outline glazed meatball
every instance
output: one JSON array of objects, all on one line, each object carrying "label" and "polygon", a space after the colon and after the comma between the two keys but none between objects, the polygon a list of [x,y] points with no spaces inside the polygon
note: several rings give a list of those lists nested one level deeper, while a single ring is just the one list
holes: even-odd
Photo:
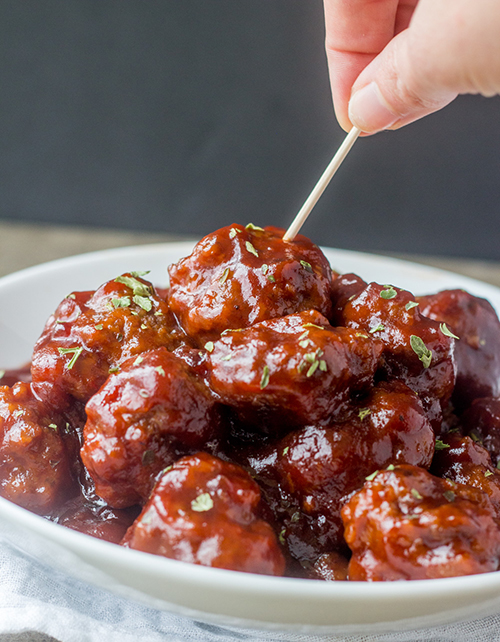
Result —
[{"label": "glazed meatball", "polygon": [[500,463],[500,399],[496,398],[484,398],[475,400],[470,407],[461,417],[460,423],[465,434],[472,435],[474,439],[478,440],[487,449],[496,465]]},{"label": "glazed meatball", "polygon": [[418,298],[422,314],[443,323],[459,338],[455,347],[455,355],[457,371],[453,402],[458,411],[462,411],[470,405],[475,398],[484,397],[495,397],[500,395],[500,322],[494,309],[489,302],[484,299],[476,297],[461,289],[443,291],[433,295]]},{"label": "glazed meatball", "polygon": [[347,496],[362,486],[366,478],[377,469],[396,464],[405,463],[429,467],[434,450],[434,433],[417,396],[406,386],[398,381],[376,387],[350,422],[329,427],[310,427],[287,436],[279,444],[275,461],[272,466],[282,497],[273,503],[284,528],[282,535],[292,555],[300,560],[310,562],[320,554],[343,548],[343,529],[340,510]]},{"label": "glazed meatball", "polygon": [[76,491],[75,484],[72,479],[66,450],[62,436],[66,423],[58,416],[51,413],[47,407],[34,396],[28,383],[17,383],[11,388],[4,386],[0,387],[0,494],[7,499],[27,509],[39,514],[48,515],[59,503]]},{"label": "glazed meatball", "polygon": [[272,227],[260,228],[250,225],[246,227],[236,224],[221,229],[207,236],[199,242],[190,256],[171,266],[169,304],[187,334],[201,347],[208,341],[217,340],[224,330],[245,328],[261,321],[311,309],[317,310],[328,317],[330,312],[331,268],[321,250],[304,236],[298,235],[293,242],[282,241],[284,230]]},{"label": "glazed meatball", "polygon": [[349,580],[381,581],[427,579],[468,575],[498,570],[500,546],[500,532],[495,517],[495,512],[487,495],[478,489],[438,478],[419,468],[405,465],[378,474],[347,502],[342,511],[346,540],[353,554],[349,564]]},{"label": "glazed meatball", "polygon": [[350,405],[352,396],[370,388],[382,348],[379,342],[366,335],[344,328],[332,328],[324,316],[313,310],[259,323],[243,331],[228,331],[220,340],[209,344],[208,364],[210,385],[223,402],[236,408],[242,419],[252,421],[271,431],[286,432],[297,426],[326,421],[335,416],[342,416]]},{"label": "glazed meatball", "polygon": [[98,503],[90,503],[80,496],[66,503],[62,506],[56,519],[58,524],[93,537],[114,543],[119,544],[123,538],[127,530],[132,524],[139,512],[138,506],[122,510],[113,509],[102,502]]},{"label": "glazed meatball", "polygon": [[95,292],[72,293],[63,301],[48,322],[43,333],[35,346],[32,364],[33,386],[39,396],[50,402],[53,407],[65,409],[74,399],[85,403],[95,393],[108,377],[109,373],[117,370],[122,362],[133,355],[161,346],[173,349],[178,345],[179,341],[173,318],[166,303],[156,295],[153,286],[135,273],[128,273],[106,283]]},{"label": "glazed meatball", "polygon": [[484,447],[467,436],[463,437],[457,434],[448,434],[437,442],[438,446],[432,464],[431,472],[437,476],[445,478],[461,484],[466,484],[482,490],[487,493],[500,518],[500,471],[493,466],[490,455]]},{"label": "glazed meatball", "polygon": [[123,544],[128,547],[191,563],[214,567],[261,574],[282,575],[284,570],[284,560],[275,536],[269,524],[258,517],[260,497],[259,487],[242,468],[213,457],[204,452],[181,459],[163,474],[141,514],[128,531]]},{"label": "glazed meatball", "polygon": [[206,388],[185,362],[164,348],[159,348],[134,357],[123,363],[119,373],[110,376],[102,388],[91,398],[86,407],[88,419],[84,429],[84,444],[81,451],[82,460],[95,483],[96,493],[114,508],[124,508],[147,499],[152,489],[157,474],[186,452],[201,448],[216,435],[219,428],[218,411]]},{"label": "glazed meatball", "polygon": [[419,395],[437,432],[441,428],[442,411],[447,405],[453,391],[455,380],[454,347],[455,340],[442,331],[439,323],[422,315],[412,294],[393,286],[371,283],[356,294],[351,295],[339,314],[340,324],[375,337],[383,343],[384,347],[382,369],[386,377],[401,379]]}]

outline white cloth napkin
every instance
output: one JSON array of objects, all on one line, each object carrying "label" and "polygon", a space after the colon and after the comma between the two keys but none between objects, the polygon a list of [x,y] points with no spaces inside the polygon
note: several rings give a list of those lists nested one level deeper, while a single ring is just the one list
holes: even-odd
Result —
[{"label": "white cloth napkin", "polygon": [[[313,635],[285,632],[250,630],[208,624],[146,606],[118,596],[80,580],[44,561],[29,539],[25,538],[23,532],[5,523],[0,523],[0,641],[9,639],[11,635],[32,632],[34,641],[37,633],[52,636],[61,642],[171,642],[240,642],[324,642],[328,640],[349,642],[500,642],[500,615],[493,615],[474,621],[425,629],[379,634],[349,635]],[[65,563],[71,564],[71,554],[62,556]]]}]

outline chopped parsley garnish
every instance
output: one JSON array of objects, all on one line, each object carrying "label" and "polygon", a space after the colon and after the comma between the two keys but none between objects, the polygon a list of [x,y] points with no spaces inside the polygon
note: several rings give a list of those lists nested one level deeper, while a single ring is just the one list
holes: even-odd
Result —
[{"label": "chopped parsley garnish", "polygon": [[229,354],[221,358],[221,361],[228,361],[232,358],[232,354]]},{"label": "chopped parsley garnish", "polygon": [[59,354],[63,355],[67,354],[71,354],[73,355],[69,362],[67,363],[66,368],[67,370],[71,370],[75,364],[78,358],[83,351],[83,346],[71,348],[65,348],[59,347],[58,350]]},{"label": "chopped parsley garnish", "polygon": [[245,245],[248,252],[252,253],[254,256],[258,257],[259,255],[257,251],[253,245],[248,241],[246,241]]},{"label": "chopped parsley garnish", "polygon": [[123,284],[132,289],[134,295],[137,295],[145,297],[149,297],[151,293],[151,290],[149,286],[143,283],[136,278],[132,276],[120,276],[115,279],[115,282]]},{"label": "chopped parsley garnish", "polygon": [[432,359],[432,351],[427,348],[423,340],[419,336],[415,335],[410,335],[410,344],[412,349],[418,357],[422,363],[425,369],[430,366]]},{"label": "chopped parsley garnish", "polygon": [[369,333],[372,334],[376,332],[382,331],[386,328],[385,327],[382,323],[379,323],[378,325],[374,327],[369,330]]},{"label": "chopped parsley garnish", "polygon": [[3,378],[5,374],[5,370],[0,370],[0,379],[2,379]]},{"label": "chopped parsley garnish", "polygon": [[443,491],[443,495],[447,500],[447,501],[451,503],[455,501],[455,494],[452,490],[448,490],[444,492]]},{"label": "chopped parsley garnish", "polygon": [[196,512],[204,512],[208,511],[212,509],[214,505],[212,497],[209,493],[202,493],[191,502],[191,509]]},{"label": "chopped parsley garnish", "polygon": [[223,285],[227,279],[229,274],[229,267],[226,267],[219,281],[220,284]]},{"label": "chopped parsley garnish", "polygon": [[204,345],[204,347],[209,353],[213,352],[214,348],[214,344],[211,340]]},{"label": "chopped parsley garnish", "polygon": [[156,372],[162,376],[165,376],[165,372],[164,368],[160,365],[160,366],[155,367]]},{"label": "chopped parsley garnish", "polygon": [[441,331],[445,336],[459,340],[459,337],[454,334],[454,333],[450,331],[446,324],[444,322],[439,324],[441,325],[439,326]]},{"label": "chopped parsley garnish", "polygon": [[136,366],[143,362],[144,359],[143,358],[141,355],[138,355],[135,360],[134,359],[133,365]]},{"label": "chopped parsley garnish", "polygon": [[361,409],[360,409],[358,414],[359,418],[359,419],[363,420],[364,418],[370,414],[371,414],[371,410],[368,408],[363,408]]},{"label": "chopped parsley garnish", "polygon": [[240,233],[241,232],[239,229],[235,228],[231,228],[229,233],[229,237],[230,239],[234,239],[236,235]]},{"label": "chopped parsley garnish", "polygon": [[313,327],[315,328],[323,330],[325,329],[324,327],[317,325],[313,323],[307,323],[302,326],[305,328]]},{"label": "chopped parsley garnish", "polygon": [[250,223],[245,226],[245,229],[250,230],[256,231],[260,231],[264,232],[265,231],[262,227],[256,226],[252,223]]},{"label": "chopped parsley garnish", "polygon": [[496,468],[500,470],[500,459],[497,463]]},{"label": "chopped parsley garnish", "polygon": [[150,270],[147,270],[143,271],[133,271],[129,273],[134,277],[142,277],[150,273]]},{"label": "chopped parsley garnish", "polygon": [[492,471],[487,470],[486,472],[485,470],[484,477],[486,478],[494,474]]},{"label": "chopped parsley garnish", "polygon": [[142,465],[145,466],[151,465],[154,461],[155,459],[155,455],[154,451],[150,450],[145,450],[142,456]]},{"label": "chopped parsley garnish", "polygon": [[283,456],[287,456],[285,455],[287,454],[289,450],[289,446],[287,446],[283,449],[282,454]]},{"label": "chopped parsley garnish", "polygon": [[119,367],[117,366],[111,366],[108,371],[109,374],[113,374],[119,372]]},{"label": "chopped parsley garnish", "polygon": [[128,296],[124,296],[122,297],[118,298],[114,298],[110,301],[115,309],[129,307],[131,303],[130,297]]},{"label": "chopped parsley garnish", "polygon": [[443,450],[451,447],[450,446],[450,445],[445,443],[441,440],[440,439],[436,439],[435,444],[435,451]]},{"label": "chopped parsley garnish", "polygon": [[96,326],[95,324],[95,329],[101,331],[99,330],[103,330],[103,325],[101,324],[97,324]]},{"label": "chopped parsley garnish", "polygon": [[320,360],[319,363],[319,367],[320,371],[325,372],[327,371],[327,365],[325,360]]},{"label": "chopped parsley garnish", "polygon": [[68,294],[66,298],[74,300],[76,299],[76,297],[74,293]]},{"label": "chopped parsley garnish", "polygon": [[305,349],[309,346],[311,342],[310,340],[306,338],[305,340],[299,341],[299,346]]},{"label": "chopped parsley garnish", "polygon": [[418,306],[419,304],[418,302],[414,301],[409,301],[405,306],[405,310],[408,311]]},{"label": "chopped parsley garnish", "polygon": [[283,528],[280,532],[278,536],[278,538],[281,544],[283,545],[285,544],[285,540],[286,528]]},{"label": "chopped parsley garnish", "polygon": [[276,281],[275,277],[271,274],[268,274],[267,276],[268,280],[272,283],[275,283]]},{"label": "chopped parsley garnish", "polygon": [[416,499],[423,499],[423,497],[417,489],[413,488],[412,487],[411,492],[412,496]]},{"label": "chopped parsley garnish", "polygon": [[143,296],[136,293],[133,297],[133,302],[143,309],[148,312],[152,309],[152,303],[151,299],[147,296]]},{"label": "chopped parsley garnish", "polygon": [[269,384],[270,374],[269,368],[266,364],[263,369],[263,371],[260,383],[260,388],[261,390],[265,388]]},{"label": "chopped parsley garnish", "polygon": [[392,299],[396,297],[397,295],[397,291],[390,285],[384,285],[383,288],[380,293],[380,297],[384,299]]},{"label": "chopped parsley garnish", "polygon": [[311,377],[315,372],[319,366],[319,362],[318,361],[314,361],[311,365],[306,374],[306,377]]},{"label": "chopped parsley garnish", "polygon": [[393,464],[389,464],[389,466],[387,466],[386,471],[393,471],[395,470],[395,466]]},{"label": "chopped parsley garnish", "polygon": [[301,265],[307,272],[314,273],[313,268],[312,268],[311,264],[306,261],[302,260],[300,260],[300,263]]},{"label": "chopped parsley garnish", "polygon": [[366,481],[370,481],[374,480],[377,475],[378,475],[379,471],[380,470],[377,470],[373,472],[373,473],[366,477],[365,478]]},{"label": "chopped parsley garnish", "polygon": [[57,425],[53,423],[49,424],[48,427],[52,429],[57,431]]},{"label": "chopped parsley garnish", "polygon": [[261,267],[261,271],[264,276],[268,273],[269,267],[267,264],[263,264]]}]

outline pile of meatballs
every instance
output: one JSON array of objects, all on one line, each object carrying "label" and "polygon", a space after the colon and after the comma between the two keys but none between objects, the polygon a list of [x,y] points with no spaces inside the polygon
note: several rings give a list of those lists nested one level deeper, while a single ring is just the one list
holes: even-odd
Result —
[{"label": "pile of meatballs", "polygon": [[190,255],[169,268],[170,287],[156,289],[144,273],[132,272],[115,277],[94,291],[72,292],[60,303],[37,341],[29,369],[3,373],[0,389],[0,495],[61,525],[123,546],[195,564],[254,573],[327,580],[380,581],[439,578],[496,571],[500,562],[500,323],[491,304],[460,289],[418,297],[391,284],[366,283],[358,275],[334,273],[321,250],[303,235],[285,242],[280,228],[233,224],[204,237]]}]

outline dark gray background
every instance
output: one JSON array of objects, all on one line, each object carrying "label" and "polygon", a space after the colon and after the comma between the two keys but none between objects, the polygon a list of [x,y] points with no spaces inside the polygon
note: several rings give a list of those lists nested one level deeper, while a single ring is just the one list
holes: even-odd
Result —
[{"label": "dark gray background", "polygon": [[[287,226],[344,136],[333,116],[323,44],[322,0],[7,0],[0,0],[0,218],[183,233],[197,236],[234,221]],[[355,249],[478,257],[500,259],[497,221],[500,204],[500,98],[463,97],[445,110],[403,129],[359,141],[303,230],[319,243]]]}]

